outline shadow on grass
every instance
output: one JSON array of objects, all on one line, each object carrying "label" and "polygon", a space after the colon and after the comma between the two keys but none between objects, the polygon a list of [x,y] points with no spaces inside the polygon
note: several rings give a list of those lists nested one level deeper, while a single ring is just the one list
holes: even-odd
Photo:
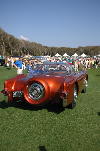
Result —
[{"label": "shadow on grass", "polygon": [[45,148],[45,146],[39,146],[40,151],[47,151]]},{"label": "shadow on grass", "polygon": [[57,114],[58,114],[64,111],[66,109],[62,107],[61,104],[58,103],[54,104],[48,103],[42,106],[34,106],[29,104],[25,102],[19,103],[17,103],[13,101],[14,102],[5,103],[4,99],[1,103],[0,101],[0,108],[5,109],[6,108],[13,107],[25,110],[36,111],[44,109],[47,109],[49,113],[50,112],[53,112]]},{"label": "shadow on grass", "polygon": [[5,68],[9,70],[11,69],[9,68]]},{"label": "shadow on grass", "polygon": [[100,112],[98,112],[99,117],[100,116]]}]

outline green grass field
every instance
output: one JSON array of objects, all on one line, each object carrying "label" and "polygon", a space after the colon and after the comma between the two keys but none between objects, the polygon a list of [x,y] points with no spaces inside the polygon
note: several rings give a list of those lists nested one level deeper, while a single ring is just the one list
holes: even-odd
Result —
[{"label": "green grass field", "polygon": [[[4,96],[0,93],[0,151],[99,151],[100,149],[100,67],[97,69],[93,69],[87,70],[89,78],[87,92],[79,94],[76,107],[73,109],[63,108],[56,104],[52,105],[47,105],[40,107],[34,107],[25,103],[23,104],[17,104],[13,102],[6,104],[4,101]],[[9,68],[0,66],[0,92],[4,88],[4,81],[17,75],[16,72],[16,67],[9,71]],[[26,70],[24,72],[26,75]]]}]

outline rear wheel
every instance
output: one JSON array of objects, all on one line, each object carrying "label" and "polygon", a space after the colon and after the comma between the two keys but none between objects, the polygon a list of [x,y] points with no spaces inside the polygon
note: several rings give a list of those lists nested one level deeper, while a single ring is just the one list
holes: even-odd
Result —
[{"label": "rear wheel", "polygon": [[27,102],[33,105],[42,105],[49,101],[50,97],[50,89],[47,83],[48,82],[46,82],[42,79],[37,77],[36,80],[34,77],[34,81],[32,78],[32,80],[27,82],[24,87],[23,92],[24,97],[26,101]]},{"label": "rear wheel", "polygon": [[77,85],[75,84],[74,88],[73,99],[71,103],[69,104],[69,108],[73,109],[76,105],[77,95]]}]

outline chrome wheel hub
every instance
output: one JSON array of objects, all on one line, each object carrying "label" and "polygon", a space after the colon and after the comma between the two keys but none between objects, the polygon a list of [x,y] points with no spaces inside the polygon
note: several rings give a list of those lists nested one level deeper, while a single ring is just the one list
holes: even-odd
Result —
[{"label": "chrome wheel hub", "polygon": [[44,94],[44,87],[40,84],[36,83],[34,83],[29,86],[28,94],[29,92],[29,97],[34,100],[38,100],[42,98]]}]

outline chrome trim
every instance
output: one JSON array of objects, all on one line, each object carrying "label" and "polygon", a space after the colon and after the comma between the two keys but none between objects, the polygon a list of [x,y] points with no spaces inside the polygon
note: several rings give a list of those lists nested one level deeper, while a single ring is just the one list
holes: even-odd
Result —
[{"label": "chrome trim", "polygon": [[74,103],[76,103],[77,97],[77,87],[75,85],[74,90],[74,101],[73,99]]},{"label": "chrome trim", "polygon": [[85,77],[84,82],[84,83],[87,88],[88,84],[87,86],[87,81]]},{"label": "chrome trim", "polygon": [[31,99],[36,100],[40,100],[44,95],[44,91],[45,93],[44,88],[41,84],[37,83],[34,83],[30,85],[28,90],[29,96]]},{"label": "chrome trim", "polygon": [[88,85],[87,84],[87,80],[85,80],[86,82],[86,88]]}]

